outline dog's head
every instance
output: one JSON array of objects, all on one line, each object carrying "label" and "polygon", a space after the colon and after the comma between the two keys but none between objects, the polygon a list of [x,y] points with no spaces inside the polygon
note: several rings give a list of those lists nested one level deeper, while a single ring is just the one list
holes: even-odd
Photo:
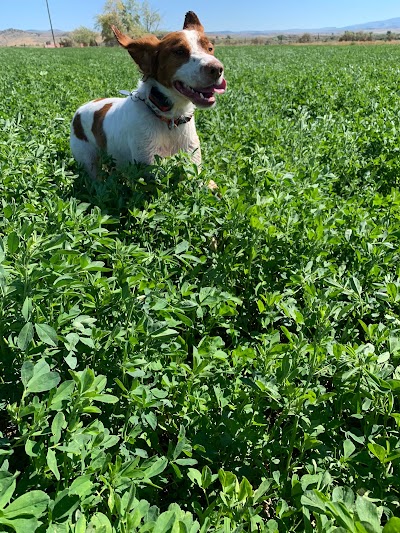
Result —
[{"label": "dog's head", "polygon": [[152,35],[137,39],[132,39],[121,33],[116,27],[112,26],[113,31],[119,43],[127,50],[142,72],[145,79],[152,78],[162,85],[175,91],[199,107],[212,107],[215,103],[215,94],[225,92],[226,84],[223,73],[224,69],[222,63],[214,57],[214,49],[213,45],[204,33],[204,29],[195,13],[190,10],[185,17],[183,30],[170,33],[160,40],[156,36]]}]

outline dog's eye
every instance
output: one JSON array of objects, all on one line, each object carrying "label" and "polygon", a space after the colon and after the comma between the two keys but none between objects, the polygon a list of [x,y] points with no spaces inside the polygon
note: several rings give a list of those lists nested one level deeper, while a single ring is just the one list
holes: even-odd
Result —
[{"label": "dog's eye", "polygon": [[179,48],[174,50],[174,54],[175,54],[179,56],[181,56],[185,54],[186,52],[186,50],[182,48]]},{"label": "dog's eye", "polygon": [[212,52],[213,51],[213,47],[211,45],[208,49],[209,52]]}]

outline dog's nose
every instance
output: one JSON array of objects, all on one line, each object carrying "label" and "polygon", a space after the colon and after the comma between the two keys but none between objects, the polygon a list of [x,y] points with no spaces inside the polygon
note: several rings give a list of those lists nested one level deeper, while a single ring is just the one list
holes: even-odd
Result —
[{"label": "dog's nose", "polygon": [[219,79],[222,75],[224,70],[222,63],[217,60],[215,60],[207,65],[205,68],[207,73],[211,78],[215,80]]}]

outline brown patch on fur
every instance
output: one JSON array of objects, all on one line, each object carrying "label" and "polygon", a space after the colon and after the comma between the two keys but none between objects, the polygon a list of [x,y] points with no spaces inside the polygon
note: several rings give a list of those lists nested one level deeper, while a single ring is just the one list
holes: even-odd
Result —
[{"label": "brown patch on fur", "polygon": [[75,136],[79,139],[88,142],[88,139],[83,128],[81,120],[81,117],[79,113],[76,113],[73,120],[73,128]]},{"label": "brown patch on fur", "polygon": [[160,83],[166,87],[171,87],[173,75],[181,66],[189,61],[191,52],[189,43],[186,38],[184,33],[180,32],[172,32],[164,37],[159,44],[157,57],[156,68],[153,75]]},{"label": "brown patch on fur", "polygon": [[107,139],[103,127],[103,122],[106,115],[109,110],[112,106],[112,103],[105,104],[101,109],[94,112],[92,128],[91,129],[94,136],[97,144],[100,149],[106,150],[107,144]]},{"label": "brown patch on fur", "polygon": [[190,11],[186,13],[183,29],[195,30],[201,32],[199,33],[204,33],[204,28],[200,22],[198,17],[197,16],[193,11]]},{"label": "brown patch on fur", "polygon": [[98,98],[94,100],[93,101],[93,102],[97,102],[105,99],[107,98],[103,97],[102,98]]},{"label": "brown patch on fur", "polygon": [[199,43],[201,47],[207,53],[211,55],[214,55],[214,47],[210,40],[204,35],[201,35],[199,39]]},{"label": "brown patch on fur", "polygon": [[157,58],[158,46],[160,42],[156,36],[150,35],[134,40],[125,35],[116,27],[112,25],[112,29],[120,45],[124,47],[128,51],[132,58],[138,65],[145,78],[152,76]]}]

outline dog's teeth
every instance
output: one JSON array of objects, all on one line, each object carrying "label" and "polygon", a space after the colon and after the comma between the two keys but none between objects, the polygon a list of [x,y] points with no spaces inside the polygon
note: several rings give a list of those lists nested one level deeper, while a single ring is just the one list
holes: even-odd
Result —
[{"label": "dog's teeth", "polygon": [[184,83],[182,83],[185,88],[191,92],[194,92],[193,88],[188,85]]}]

